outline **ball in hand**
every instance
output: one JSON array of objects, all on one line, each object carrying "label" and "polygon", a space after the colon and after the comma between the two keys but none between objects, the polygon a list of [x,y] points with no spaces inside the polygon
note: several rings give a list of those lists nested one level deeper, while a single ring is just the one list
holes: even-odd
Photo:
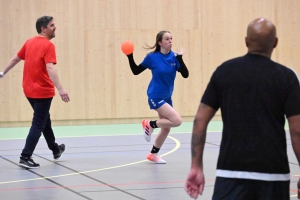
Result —
[{"label": "ball in hand", "polygon": [[121,48],[122,52],[126,55],[132,54],[134,50],[134,44],[130,41],[126,40],[128,41],[124,41],[121,45]]}]

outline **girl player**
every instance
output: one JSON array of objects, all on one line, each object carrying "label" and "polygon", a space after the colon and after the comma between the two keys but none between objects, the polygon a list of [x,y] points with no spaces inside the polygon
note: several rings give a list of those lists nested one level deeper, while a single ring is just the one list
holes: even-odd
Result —
[{"label": "girl player", "polygon": [[174,82],[176,75],[176,71],[180,72],[183,77],[188,78],[189,74],[188,70],[182,59],[184,51],[181,47],[176,53],[171,50],[172,46],[172,34],[168,31],[160,31],[157,35],[155,45],[151,47],[147,45],[147,49],[154,49],[154,51],[146,55],[143,61],[140,65],[136,65],[132,54],[127,55],[130,67],[134,75],[138,75],[146,69],[150,69],[152,72],[152,78],[149,84],[147,92],[149,108],[157,111],[159,119],[157,120],[152,120],[144,119],[142,122],[143,132],[146,141],[150,142],[153,129],[157,128],[161,128],[161,129],[157,136],[151,151],[147,156],[147,159],[159,164],[166,164],[165,160],[158,156],[158,153],[170,131],[171,127],[176,127],[181,125],[182,121],[181,117],[173,107],[171,99],[174,87]]}]

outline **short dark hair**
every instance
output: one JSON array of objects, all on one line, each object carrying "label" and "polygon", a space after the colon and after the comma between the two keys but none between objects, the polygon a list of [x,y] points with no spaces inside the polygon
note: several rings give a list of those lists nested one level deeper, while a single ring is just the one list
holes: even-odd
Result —
[{"label": "short dark hair", "polygon": [[39,18],[38,18],[36,22],[36,29],[38,33],[41,33],[42,30],[41,29],[42,27],[46,28],[50,21],[54,19],[53,18],[52,16],[43,16]]}]

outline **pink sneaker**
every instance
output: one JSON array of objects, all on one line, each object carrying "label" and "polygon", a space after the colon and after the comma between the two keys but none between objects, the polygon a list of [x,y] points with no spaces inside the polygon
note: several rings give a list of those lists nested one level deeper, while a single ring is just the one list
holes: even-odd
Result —
[{"label": "pink sneaker", "polygon": [[153,132],[153,128],[151,127],[149,123],[151,121],[149,120],[142,120],[143,134],[146,141],[149,142],[151,141],[151,136]]},{"label": "pink sneaker", "polygon": [[156,154],[149,153],[146,158],[150,161],[154,162],[158,164],[166,164],[166,161],[164,160]]}]

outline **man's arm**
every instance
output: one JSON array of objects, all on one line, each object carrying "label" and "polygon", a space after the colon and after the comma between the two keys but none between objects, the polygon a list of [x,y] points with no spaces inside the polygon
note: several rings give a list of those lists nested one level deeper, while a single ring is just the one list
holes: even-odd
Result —
[{"label": "man's arm", "polygon": [[66,102],[70,101],[68,94],[63,88],[61,84],[57,73],[55,67],[53,63],[47,63],[46,66],[47,71],[52,82],[53,82],[59,93],[59,94],[64,102]]},{"label": "man's arm", "polygon": [[292,145],[294,152],[298,161],[298,166],[300,162],[300,115],[295,115],[290,117],[289,116],[288,120],[290,132]]},{"label": "man's arm", "polygon": [[205,104],[201,103],[196,114],[194,121],[192,136],[191,147],[192,160],[191,169],[186,180],[185,189],[190,196],[195,199],[200,195],[202,195],[204,188],[205,180],[203,172],[203,152],[206,139],[206,135],[207,127],[209,122],[215,114],[216,110]]},{"label": "man's arm", "polygon": [[0,78],[1,78],[7,73],[18,63],[23,59],[19,58],[17,55],[11,59],[4,70],[0,73]]},{"label": "man's arm", "polygon": [[[298,166],[300,162],[300,115],[295,115],[290,117],[289,116],[288,120],[290,132],[292,145],[294,152],[298,161]],[[300,179],[299,179],[297,184],[298,190],[298,200],[300,197]]]},{"label": "man's arm", "polygon": [[192,162],[192,167],[196,167],[202,169],[203,169],[203,152],[206,139],[206,135],[207,127],[209,122],[215,114],[217,112],[213,108],[205,104],[201,103],[199,107],[196,115],[194,121],[192,136],[191,146]]}]

